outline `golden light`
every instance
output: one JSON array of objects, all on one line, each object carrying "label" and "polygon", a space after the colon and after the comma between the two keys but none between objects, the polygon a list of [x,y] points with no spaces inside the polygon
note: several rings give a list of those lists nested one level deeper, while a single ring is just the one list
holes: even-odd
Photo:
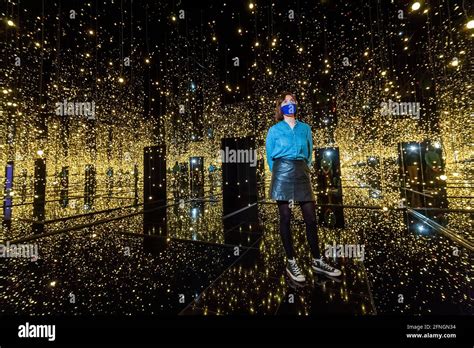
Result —
[{"label": "golden light", "polygon": [[94,35],[94,31],[93,30],[89,30],[88,32],[90,35]]},{"label": "golden light", "polygon": [[451,60],[450,65],[453,67],[457,67],[459,65],[459,61],[458,58],[455,57]]},{"label": "golden light", "polygon": [[440,175],[440,180],[446,181],[447,180],[447,176],[445,175]]},{"label": "golden light", "polygon": [[474,19],[470,20],[466,23],[466,28],[469,29],[474,29]]},{"label": "golden light", "polygon": [[414,11],[415,11],[419,10],[421,6],[420,2],[415,2],[411,5],[411,9]]},{"label": "golden light", "polygon": [[123,77],[119,77],[118,79],[119,83],[124,83],[124,81]]},{"label": "golden light", "polygon": [[7,20],[7,25],[11,27],[14,27],[15,25],[15,23],[11,20]]},{"label": "golden light", "polygon": [[44,151],[40,149],[41,150],[37,150],[37,155],[39,156],[43,156],[44,152]]},{"label": "golden light", "polygon": [[254,8],[254,4],[253,3],[249,3],[249,9],[253,10],[252,9]]}]

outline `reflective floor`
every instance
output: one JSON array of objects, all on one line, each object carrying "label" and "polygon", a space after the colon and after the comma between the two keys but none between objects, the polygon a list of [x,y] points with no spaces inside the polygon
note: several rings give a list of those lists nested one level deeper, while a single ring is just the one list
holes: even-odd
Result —
[{"label": "reflective floor", "polygon": [[[303,221],[299,208],[295,208],[292,223],[297,258],[307,277],[305,285],[294,283],[285,275],[283,249],[279,238],[277,209],[274,203],[263,201],[232,216],[232,224],[222,214],[222,197],[216,195],[203,200],[170,202],[169,206],[155,210],[155,215],[166,219],[165,227],[149,225],[138,205],[102,213],[77,216],[73,219],[55,220],[45,224],[42,236],[30,234],[31,222],[16,220],[4,232],[12,243],[30,243],[38,246],[39,259],[5,258],[0,259],[0,308],[1,313],[37,315],[60,314],[80,315],[87,314],[134,314],[209,315],[246,314],[265,315],[323,315],[332,314],[355,315],[392,314],[473,314],[469,278],[471,263],[468,251],[443,234],[429,227],[408,229],[407,221],[422,226],[423,222],[415,221],[400,209],[344,208],[346,228],[319,227],[320,247],[336,244],[365,245],[363,259],[331,257],[330,261],[342,270],[342,276],[336,279],[311,273],[309,249],[306,244]],[[250,223],[246,220],[250,210],[258,216],[258,221]]]}]

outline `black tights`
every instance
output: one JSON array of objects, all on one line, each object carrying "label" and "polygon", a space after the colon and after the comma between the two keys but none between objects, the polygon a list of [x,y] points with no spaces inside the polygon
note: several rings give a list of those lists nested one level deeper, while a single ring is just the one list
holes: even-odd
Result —
[{"label": "black tights", "polygon": [[[321,258],[318,240],[315,205],[315,201],[306,201],[304,202],[299,202],[305,222],[307,239],[311,250],[312,256],[315,258]],[[294,251],[291,231],[290,230],[291,209],[290,206],[289,201],[276,201],[279,209],[280,221],[280,233],[284,248],[288,259],[294,259]]]}]

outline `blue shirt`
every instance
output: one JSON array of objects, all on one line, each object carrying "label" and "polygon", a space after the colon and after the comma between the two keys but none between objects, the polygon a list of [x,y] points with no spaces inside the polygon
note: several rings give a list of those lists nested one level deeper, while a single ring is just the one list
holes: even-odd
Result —
[{"label": "blue shirt", "polygon": [[301,159],[305,160],[309,167],[312,163],[313,142],[311,129],[309,125],[297,119],[293,129],[286,121],[282,120],[268,129],[266,140],[266,152],[267,162],[272,172],[273,162],[276,158],[293,159]]}]

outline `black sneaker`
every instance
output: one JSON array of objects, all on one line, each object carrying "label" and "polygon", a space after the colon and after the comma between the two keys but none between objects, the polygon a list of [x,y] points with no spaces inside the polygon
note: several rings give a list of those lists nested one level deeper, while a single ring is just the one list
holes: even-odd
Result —
[{"label": "black sneaker", "polygon": [[295,259],[294,261],[288,260],[287,264],[286,271],[291,278],[292,279],[297,282],[303,282],[306,280],[305,277],[296,263]]},{"label": "black sneaker", "polygon": [[326,275],[336,277],[341,275],[341,271],[340,270],[333,267],[325,262],[323,258],[318,259],[313,259],[312,263],[312,267],[316,272],[326,274]]}]

